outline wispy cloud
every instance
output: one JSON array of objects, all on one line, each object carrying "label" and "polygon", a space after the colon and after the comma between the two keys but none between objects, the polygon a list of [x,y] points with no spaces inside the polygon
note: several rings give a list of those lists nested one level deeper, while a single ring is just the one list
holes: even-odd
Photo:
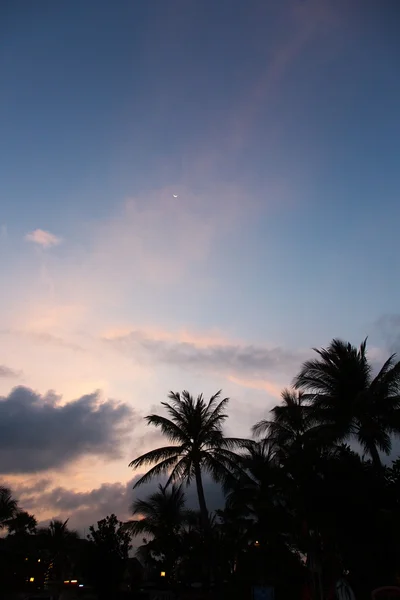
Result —
[{"label": "wispy cloud", "polygon": [[[299,57],[313,39],[321,39],[321,33],[326,33],[333,30],[338,21],[338,12],[335,5],[328,0],[294,0],[294,2],[283,3],[285,15],[285,27],[278,39],[278,43],[269,51],[265,58],[265,67],[257,78],[247,91],[243,104],[236,109],[233,121],[229,129],[230,134],[229,141],[236,149],[240,148],[247,142],[257,118],[266,105],[281,92],[283,79]],[[268,11],[268,3],[260,4],[260,19],[264,21],[266,17],[263,11]],[[271,133],[275,131],[275,120],[271,125]],[[319,56],[323,55],[324,49],[320,49]],[[326,41],[328,36],[322,38]]]},{"label": "wispy cloud", "polygon": [[19,378],[21,375],[21,371],[18,371],[9,367],[5,365],[0,365],[0,378]]},{"label": "wispy cloud", "polygon": [[49,232],[41,229],[37,229],[33,231],[26,234],[25,239],[26,241],[34,243],[46,249],[58,245],[62,242],[61,238]]},{"label": "wispy cloud", "polygon": [[376,323],[375,326],[380,335],[383,339],[389,352],[398,354],[397,359],[400,360],[400,314],[390,314],[382,316]]},{"label": "wispy cloud", "polygon": [[291,372],[300,365],[302,357],[299,353],[278,347],[267,347],[235,343],[207,341],[206,345],[201,337],[198,343],[195,337],[181,341],[178,336],[174,339],[167,339],[163,333],[151,336],[147,331],[134,330],[124,335],[104,337],[106,343],[113,346],[118,350],[136,359],[140,358],[144,360],[148,359],[168,365],[216,371],[228,371],[238,373],[251,373],[260,376],[268,372],[279,373]]}]

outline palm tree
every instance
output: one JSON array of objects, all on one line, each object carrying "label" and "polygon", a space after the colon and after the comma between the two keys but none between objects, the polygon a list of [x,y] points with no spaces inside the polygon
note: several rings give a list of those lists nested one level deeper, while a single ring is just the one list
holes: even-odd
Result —
[{"label": "palm tree", "polygon": [[381,466],[379,451],[389,454],[391,449],[391,435],[400,433],[400,362],[395,362],[395,354],[390,356],[375,377],[372,376],[372,367],[368,360],[366,350],[366,338],[358,348],[338,339],[333,339],[328,348],[314,349],[319,358],[306,361],[294,381],[295,388],[306,393],[304,397],[310,405],[313,416],[324,428],[332,443],[354,437],[364,450],[366,454],[370,455],[375,465]]},{"label": "palm tree", "polygon": [[19,511],[8,523],[8,528],[9,534],[19,535],[34,534],[36,533],[37,522],[36,518],[32,515],[25,511]]},{"label": "palm tree", "polygon": [[71,565],[71,552],[74,546],[74,542],[79,538],[78,533],[74,530],[68,529],[68,518],[65,522],[55,519],[50,522],[49,527],[38,529],[38,535],[42,541],[44,548],[48,551],[50,558],[51,570],[53,575],[52,579],[59,581],[63,580],[66,572]]},{"label": "palm tree", "polygon": [[213,395],[207,403],[200,394],[196,400],[185,390],[182,394],[170,392],[169,396],[170,402],[161,402],[170,418],[154,414],[146,417],[147,423],[159,428],[173,445],[165,446],[143,454],[130,463],[130,467],[138,468],[148,465],[155,465],[135,483],[135,488],[162,474],[169,474],[167,485],[175,481],[181,481],[189,485],[194,478],[196,483],[199,505],[202,517],[203,526],[208,527],[209,523],[207,506],[203,486],[202,471],[208,472],[216,482],[224,482],[238,472],[238,457],[234,450],[246,444],[246,440],[224,437],[222,426],[227,416],[224,411],[228,403],[228,398],[219,401],[220,391]]},{"label": "palm tree", "polygon": [[310,447],[312,439],[316,441],[318,437],[319,428],[307,403],[303,393],[285,388],[281,394],[282,400],[282,404],[275,406],[271,411],[272,419],[263,419],[253,426],[252,430],[254,435],[258,436],[265,435],[265,439],[268,443],[269,452],[271,452],[271,446],[282,461],[290,456],[297,455]]},{"label": "palm tree", "polygon": [[17,500],[12,497],[11,489],[0,485],[0,530],[5,528],[9,526],[10,521],[15,518],[19,511],[18,506]]},{"label": "palm tree", "polygon": [[149,558],[151,563],[155,556],[163,558],[166,572],[170,575],[179,556],[180,542],[183,527],[187,520],[188,512],[185,508],[186,498],[181,486],[172,485],[170,490],[160,484],[157,491],[151,495],[146,500],[136,499],[132,505],[132,515],[142,517],[125,523],[125,528],[134,536],[151,536],[151,540],[138,549],[138,554]]},{"label": "palm tree", "polygon": [[259,540],[264,534],[268,535],[271,531],[271,525],[275,527],[286,513],[286,502],[287,490],[291,488],[286,469],[282,469],[275,447],[267,438],[249,445],[241,458],[243,472],[228,492],[226,498],[226,507],[239,513],[244,517],[249,519],[249,530],[252,530],[253,542]]}]

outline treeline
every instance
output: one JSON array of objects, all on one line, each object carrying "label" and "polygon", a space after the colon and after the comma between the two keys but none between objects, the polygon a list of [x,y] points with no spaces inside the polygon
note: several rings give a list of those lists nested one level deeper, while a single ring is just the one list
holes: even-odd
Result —
[{"label": "treeline", "polygon": [[47,589],[52,596],[58,598],[63,589],[72,588],[83,593],[90,590],[97,592],[99,598],[113,599],[119,591],[132,589],[132,582],[140,580],[140,573],[134,571],[135,565],[129,565],[130,535],[113,513],[89,528],[89,534],[85,539],[80,538],[77,532],[68,527],[68,521],[52,520],[47,527],[38,528],[35,517],[20,509],[8,488],[0,487],[0,528],[4,534],[0,541],[0,598],[10,598],[10,594],[25,592],[30,594]]},{"label": "treeline", "polygon": [[[387,466],[381,458],[392,453],[392,441],[400,431],[400,364],[392,355],[375,375],[368,359],[364,341],[359,348],[335,339],[327,348],[315,350],[315,357],[303,364],[290,389],[283,390],[281,403],[273,408],[267,418],[254,425],[252,439],[226,437],[223,428],[227,418],[228,398],[222,399],[219,392],[207,401],[202,395],[195,398],[188,393],[170,393],[168,402],[162,402],[163,413],[146,416],[147,424],[159,428],[166,438],[166,445],[135,458],[129,466],[142,470],[148,468],[135,487],[152,480],[162,481],[155,492],[146,498],[136,497],[132,507],[133,520],[121,525],[113,515],[91,530],[83,552],[77,555],[75,535],[68,531],[67,523],[52,524],[47,533],[36,531],[33,517],[25,513],[12,514],[0,519],[9,532],[4,542],[19,536],[29,539],[40,539],[48,554],[50,579],[55,579],[72,568],[71,559],[96,586],[94,572],[110,575],[110,590],[120,590],[125,576],[131,535],[146,577],[178,590],[189,588],[195,584],[216,590],[219,596],[249,597],[251,586],[273,585],[277,598],[307,597],[320,600],[334,598],[336,582],[347,581],[357,597],[368,596],[375,587],[397,584],[400,564],[400,459]],[[204,474],[222,485],[225,495],[225,506],[213,513],[209,511],[203,484]],[[188,510],[184,486],[192,483],[197,488],[199,511]],[[65,550],[49,550],[44,541],[55,536],[55,529],[64,531]]]}]

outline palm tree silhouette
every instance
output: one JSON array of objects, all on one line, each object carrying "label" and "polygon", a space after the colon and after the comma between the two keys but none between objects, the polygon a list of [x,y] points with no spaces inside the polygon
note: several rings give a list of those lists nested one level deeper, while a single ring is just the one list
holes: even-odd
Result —
[{"label": "palm tree silhouette", "polygon": [[134,536],[151,536],[151,539],[138,549],[138,555],[151,561],[156,557],[161,558],[166,572],[170,576],[179,557],[181,542],[180,538],[189,513],[185,508],[186,498],[181,486],[173,484],[170,488],[166,488],[160,484],[157,491],[149,496],[146,500],[136,499],[133,503],[131,509],[133,515],[141,518],[129,521],[125,524],[125,528]]},{"label": "palm tree silhouette", "polygon": [[281,392],[282,403],[274,407],[271,411],[271,418],[262,420],[255,424],[252,429],[254,435],[258,437],[264,435],[265,440],[268,444],[269,452],[273,449],[276,455],[278,455],[281,461],[286,460],[291,455],[296,455],[310,446],[312,441],[318,437],[319,427],[310,407],[307,402],[304,393],[286,388]]},{"label": "palm tree silhouette", "polygon": [[390,356],[375,377],[372,376],[372,367],[366,355],[366,338],[358,348],[339,339],[333,339],[328,348],[314,349],[319,358],[306,361],[294,381],[295,389],[305,392],[304,398],[310,404],[312,417],[323,426],[325,436],[333,443],[354,437],[376,465],[381,466],[379,451],[389,455],[391,448],[391,435],[400,433],[400,362],[395,362],[395,354]]},{"label": "palm tree silhouette", "polygon": [[135,483],[135,488],[162,474],[169,474],[167,485],[176,481],[184,482],[188,485],[195,479],[200,510],[204,527],[208,527],[209,519],[202,478],[202,471],[208,472],[216,482],[224,482],[238,471],[238,457],[234,450],[246,445],[246,440],[224,437],[222,426],[227,416],[224,411],[229,401],[228,397],[220,401],[220,391],[213,395],[207,403],[201,394],[195,399],[185,390],[182,394],[170,392],[169,396],[170,402],[161,402],[170,418],[154,414],[146,417],[148,424],[159,428],[173,445],[165,446],[146,453],[133,460],[128,466],[138,468],[148,465],[155,465]]},{"label": "palm tree silhouette", "polygon": [[13,498],[11,490],[8,488],[0,485],[0,530],[6,528],[9,524],[17,515],[19,511],[18,504],[17,500]]}]

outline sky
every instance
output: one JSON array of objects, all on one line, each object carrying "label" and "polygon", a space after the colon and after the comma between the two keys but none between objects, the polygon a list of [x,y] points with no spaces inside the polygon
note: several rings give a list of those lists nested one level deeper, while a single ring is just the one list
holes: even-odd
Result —
[{"label": "sky", "polygon": [[[314,347],[326,346],[336,336],[358,344],[368,335],[370,358],[377,364],[400,347],[400,279],[399,275],[400,153],[399,2],[395,0],[119,0],[5,1],[0,10],[0,287],[0,479],[11,486],[23,506],[43,521],[60,516],[81,529],[112,512],[126,520],[133,496],[132,481],[140,475],[127,467],[138,454],[162,444],[161,435],[145,426],[143,416],[158,410],[170,390],[209,395],[220,389],[231,398],[226,433],[249,437],[251,425],[268,413]],[[210,505],[219,493],[207,482]]]}]

